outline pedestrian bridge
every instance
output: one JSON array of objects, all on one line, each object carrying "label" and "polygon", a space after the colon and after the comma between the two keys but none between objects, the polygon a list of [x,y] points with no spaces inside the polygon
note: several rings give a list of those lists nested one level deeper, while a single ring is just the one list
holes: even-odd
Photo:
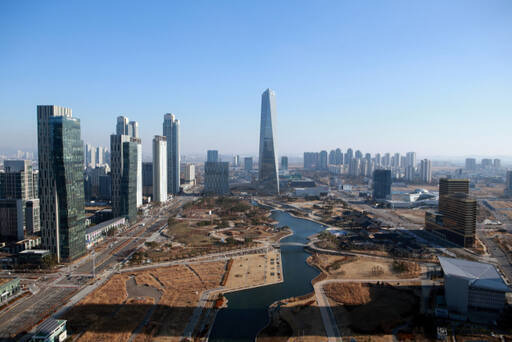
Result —
[{"label": "pedestrian bridge", "polygon": [[306,247],[307,245],[307,244],[299,242],[282,242],[278,243],[272,244],[274,245],[272,246],[277,248],[283,246],[299,246]]}]

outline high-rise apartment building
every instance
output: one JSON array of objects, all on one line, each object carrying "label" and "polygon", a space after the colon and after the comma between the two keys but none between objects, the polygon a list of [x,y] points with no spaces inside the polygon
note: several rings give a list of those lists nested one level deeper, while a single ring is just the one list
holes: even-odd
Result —
[{"label": "high-rise apartment building", "polygon": [[343,164],[343,154],[341,150],[342,149],[337,148],[335,151],[335,160],[334,164],[336,165],[340,165]]},{"label": "high-rise apartment building", "polygon": [[499,159],[494,159],[493,161],[493,165],[494,169],[500,169],[501,167],[501,160]]},{"label": "high-rise apartment building", "polygon": [[22,240],[27,236],[32,235],[40,231],[40,213],[39,200],[37,197],[37,185],[34,181],[34,175],[38,175],[32,169],[32,165],[31,161],[25,160],[4,160],[4,172],[0,174],[0,241],[15,241]]},{"label": "high-rise apartment building", "polygon": [[336,154],[335,150],[331,150],[329,153],[328,160],[328,164],[331,165],[336,165]]},{"label": "high-rise apartment building", "polygon": [[185,182],[189,184],[195,184],[195,165],[193,164],[187,164],[185,168]]},{"label": "high-rise apartment building", "polygon": [[276,116],[275,93],[271,89],[267,89],[262,93],[261,110],[260,134],[259,159],[258,163],[259,167],[259,181],[262,192],[272,194],[279,194],[279,177],[277,157],[276,134]]},{"label": "high-rise apartment building", "polygon": [[102,165],[105,164],[104,156],[104,152],[105,152],[103,147],[99,146],[96,149],[96,162],[98,165]]},{"label": "high-rise apartment building", "polygon": [[84,153],[80,133],[80,120],[72,117],[72,109],[51,105],[37,106],[38,133],[39,183],[40,211],[42,242],[43,247],[50,250],[52,254],[56,255],[58,261],[63,260],[72,260],[84,255],[86,251],[85,240],[84,182],[83,177]]},{"label": "high-rise apartment building", "polygon": [[431,161],[427,159],[424,159],[420,161],[420,179],[422,183],[425,183],[430,184],[432,181],[432,170]]},{"label": "high-rise apartment building", "polygon": [[86,144],[86,166],[94,169],[97,163],[96,158],[96,152],[97,152],[95,147],[89,144]]},{"label": "high-rise apartment building", "polygon": [[378,169],[373,171],[373,198],[375,201],[390,200],[391,198],[391,187],[392,183],[391,170],[382,169]]},{"label": "high-rise apartment building", "polygon": [[288,170],[288,157],[286,156],[282,156],[281,159],[281,169],[284,170]]},{"label": "high-rise apartment building", "polygon": [[348,172],[350,177],[359,177],[361,174],[361,159],[359,158],[352,158],[351,160],[350,158],[349,170]]},{"label": "high-rise apartment building", "polygon": [[165,136],[167,140],[167,182],[168,194],[178,194],[180,190],[180,138],[179,134],[180,128],[180,121],[176,119],[175,115],[169,113],[164,115],[163,130],[163,136]]},{"label": "high-rise apartment building", "polygon": [[304,152],[304,156],[303,158],[304,164],[303,166],[305,170],[316,170],[319,166],[319,160],[320,158],[319,153],[315,152]]},{"label": "high-rise apartment building", "polygon": [[244,169],[247,171],[251,171],[253,168],[253,158],[251,157],[245,157],[244,160]]},{"label": "high-rise apartment building", "polygon": [[328,168],[328,156],[327,151],[324,150],[320,152],[319,157],[319,169],[322,170],[327,170]]},{"label": "high-rise apartment building", "polygon": [[466,158],[465,163],[465,169],[468,170],[472,170],[470,171],[476,170],[477,164],[476,159],[474,158]]},{"label": "high-rise apartment building", "polygon": [[220,161],[218,153],[218,150],[208,150],[207,153],[207,162],[218,162]]},{"label": "high-rise apartment building", "polygon": [[406,167],[416,167],[416,153],[414,152],[407,152],[405,158],[405,165],[402,166]]},{"label": "high-rise apartment building", "polygon": [[482,159],[481,164],[482,168],[485,169],[491,169],[493,166],[493,160],[491,159]]},{"label": "high-rise apartment building", "polygon": [[151,162],[144,162],[142,165],[142,171],[143,177],[142,175],[143,183],[143,195],[146,196],[152,196],[153,194],[153,163]]},{"label": "high-rise apartment building", "polygon": [[160,202],[167,202],[167,146],[166,137],[162,136],[155,136],[153,140],[153,201]]},{"label": "high-rise apartment building", "polygon": [[350,162],[353,158],[353,150],[350,148],[348,148],[344,158],[344,164],[346,165],[350,165]]},{"label": "high-rise apartment building", "polygon": [[477,205],[476,200],[469,196],[469,180],[463,179],[451,179],[441,178],[439,185],[439,212],[427,212],[425,218],[425,228],[429,231],[446,240],[463,247],[473,247],[475,240]]},{"label": "high-rise apartment building", "polygon": [[506,195],[504,196],[512,197],[512,171],[507,171],[506,174],[505,183],[506,185],[504,194]]},{"label": "high-rise apartment building", "polygon": [[229,192],[229,162],[210,162],[206,161],[205,164],[204,193],[211,195],[227,195]]}]

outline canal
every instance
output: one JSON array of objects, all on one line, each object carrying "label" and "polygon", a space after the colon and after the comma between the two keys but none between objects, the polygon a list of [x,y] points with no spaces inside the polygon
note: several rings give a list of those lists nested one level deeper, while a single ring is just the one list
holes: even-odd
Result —
[{"label": "canal", "polygon": [[[254,341],[256,334],[268,323],[268,307],[274,302],[281,299],[302,295],[314,291],[310,281],[320,272],[307,264],[306,260],[309,254],[304,251],[303,247],[297,246],[282,246],[281,251],[283,267],[284,283],[229,293],[225,295],[228,300],[228,307],[219,311],[210,335],[209,341],[224,342]],[[294,217],[286,212],[278,211],[273,211],[272,218],[278,222],[278,226],[288,226],[294,234],[280,241],[283,242],[295,242],[308,243],[307,236],[323,231],[326,227],[314,222]]]}]

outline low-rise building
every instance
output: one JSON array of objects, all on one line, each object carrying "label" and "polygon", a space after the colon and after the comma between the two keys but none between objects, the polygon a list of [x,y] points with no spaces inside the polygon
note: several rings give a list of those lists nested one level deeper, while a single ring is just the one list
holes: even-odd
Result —
[{"label": "low-rise building", "polygon": [[4,302],[8,301],[10,297],[11,297],[17,294],[21,291],[19,278],[0,278],[0,304],[4,304]]},{"label": "low-rise building", "polygon": [[511,291],[501,277],[494,266],[490,264],[451,258],[439,257],[444,276],[444,285],[446,302],[449,312],[466,317],[485,315],[489,317],[497,316],[504,308],[506,301],[505,294]]},{"label": "low-rise building", "polygon": [[106,235],[108,231],[112,229],[117,228],[126,224],[126,219],[123,217],[118,217],[98,224],[94,226],[87,228],[85,236],[86,242],[86,246],[88,249],[92,247],[96,244],[102,241]]},{"label": "low-rise building", "polygon": [[39,325],[34,336],[32,337],[32,341],[43,342],[58,342],[65,341],[67,338],[66,320],[59,320],[52,318],[50,318],[45,321]]}]

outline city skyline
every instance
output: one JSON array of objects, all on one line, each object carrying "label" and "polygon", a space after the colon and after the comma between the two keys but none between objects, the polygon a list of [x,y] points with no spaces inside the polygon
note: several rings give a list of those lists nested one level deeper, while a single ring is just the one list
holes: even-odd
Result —
[{"label": "city skyline", "polygon": [[[253,95],[270,86],[280,94],[279,149],[283,155],[299,155],[304,151],[356,146],[370,153],[413,150],[423,157],[485,155],[510,156],[508,148],[511,71],[508,67],[512,49],[506,42],[511,30],[508,24],[509,2],[495,1],[488,3],[468,1],[413,3],[400,1],[390,4],[331,3],[322,5],[305,3],[292,9],[281,3],[270,14],[264,4],[205,4],[192,9],[164,3],[142,8],[134,3],[122,8],[120,17],[110,17],[120,9],[110,3],[98,14],[92,1],[84,5],[55,3],[22,8],[6,3],[1,4],[0,42],[6,49],[1,58],[4,67],[0,73],[0,118],[17,117],[16,121],[0,128],[0,150],[36,149],[36,128],[32,118],[33,109],[39,103],[55,103],[72,108],[82,119],[83,140],[93,145],[108,146],[113,129],[109,122],[121,114],[138,121],[145,156],[151,156],[151,138],[160,132],[161,113],[174,112],[183,123],[182,154],[203,154],[209,148],[236,154],[257,154],[258,97]],[[50,12],[66,18],[76,11],[83,13],[66,35],[58,35],[66,24],[57,21],[43,25],[41,21]],[[56,58],[49,46],[63,46],[66,53]],[[121,25],[121,19],[142,23],[136,29]],[[253,54],[254,48],[263,42],[265,54]],[[285,14],[291,23],[285,26],[280,19]],[[163,14],[170,15],[170,20],[158,20]],[[240,33],[233,33],[233,27],[240,27]],[[233,150],[232,141],[237,141],[237,150]],[[226,76],[219,83],[218,75]],[[217,44],[221,35],[223,44]]]}]

